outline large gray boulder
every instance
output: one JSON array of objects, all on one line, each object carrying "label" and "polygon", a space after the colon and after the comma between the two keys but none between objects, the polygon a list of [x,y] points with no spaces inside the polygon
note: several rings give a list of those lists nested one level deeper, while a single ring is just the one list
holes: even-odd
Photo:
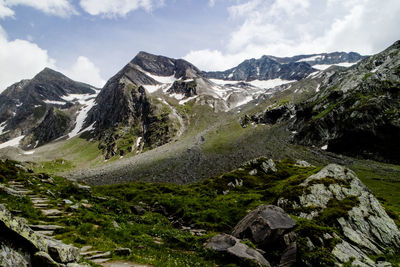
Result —
[{"label": "large gray boulder", "polygon": [[28,266],[29,264],[30,258],[29,260],[29,255],[22,253],[21,252],[14,249],[1,242],[0,243],[0,266],[5,267],[20,267]]},{"label": "large gray boulder", "polygon": [[209,240],[207,244],[206,243],[206,248],[214,250],[218,252],[223,252],[233,256],[243,261],[248,261],[246,260],[252,261],[261,266],[271,266],[267,260],[256,250],[240,242],[241,240],[230,235],[224,234],[218,234]]},{"label": "large gray boulder", "polygon": [[[30,266],[32,260],[42,262],[47,262],[53,264],[55,267],[55,262],[60,263],[72,263],[79,260],[79,249],[71,245],[67,245],[59,241],[53,239],[49,239],[35,232],[21,220],[13,216],[4,205],[0,204],[0,266],[19,266],[21,262],[21,266]],[[25,261],[29,263],[26,265],[22,264]],[[9,265],[10,262],[16,262],[13,264]]]},{"label": "large gray boulder", "polygon": [[[394,222],[388,215],[385,210],[369,189],[359,180],[353,171],[345,167],[335,164],[330,164],[317,173],[307,178],[301,185],[305,190],[299,195],[297,200],[289,201],[286,199],[279,199],[278,205],[300,212],[300,217],[311,219],[315,218],[321,214],[327,207],[330,201],[340,201],[345,199],[352,198],[357,200],[347,213],[346,216],[338,217],[335,223],[339,227],[344,238],[343,242],[338,243],[334,248],[332,252],[335,257],[341,262],[345,262],[350,256],[368,263],[372,261],[366,256],[370,254],[383,254],[388,250],[395,250],[400,248],[400,231]],[[310,208],[306,213],[304,208]]]},{"label": "large gray boulder", "polygon": [[274,242],[287,231],[293,228],[297,223],[287,214],[286,214],[282,208],[272,205],[259,205],[256,209],[252,211],[246,216],[237,224],[233,230],[232,235],[238,238],[242,239],[246,238],[258,245],[270,244]]}]

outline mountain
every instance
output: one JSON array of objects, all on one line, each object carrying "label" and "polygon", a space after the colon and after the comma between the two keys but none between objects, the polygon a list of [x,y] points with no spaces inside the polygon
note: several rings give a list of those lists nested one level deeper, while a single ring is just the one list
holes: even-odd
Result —
[{"label": "mountain", "polygon": [[308,88],[312,90],[308,98],[291,105],[281,105],[270,107],[265,111],[248,119],[257,123],[268,123],[273,124],[279,121],[289,121],[289,130],[293,132],[293,142],[308,146],[315,146],[325,150],[346,155],[383,161],[399,164],[400,155],[397,149],[400,145],[398,137],[400,133],[400,54],[400,41],[378,54],[365,59],[349,69],[338,69],[319,74],[303,81],[302,86],[303,91],[310,84]]},{"label": "mountain", "polygon": [[286,81],[297,81],[307,77],[309,75],[317,70],[322,70],[327,68],[332,65],[336,65],[349,66],[364,58],[364,57],[357,53],[352,52],[348,53],[342,52],[335,52],[333,53],[328,53],[305,55],[300,55],[292,57],[285,57],[283,58],[265,55],[258,59],[252,59],[246,60],[237,66],[226,71],[206,72],[205,73],[206,78],[224,80],[239,81],[269,80],[278,79]]},{"label": "mountain", "polygon": [[[75,120],[79,108],[85,105],[83,99],[89,99],[94,97],[97,93],[95,89],[90,85],[74,81],[62,74],[48,68],[46,68],[30,80],[23,80],[7,88],[0,96],[0,140],[4,142],[23,137],[21,144],[27,148],[35,147],[56,139],[68,133],[76,125]],[[47,134],[44,132],[52,132]]]}]

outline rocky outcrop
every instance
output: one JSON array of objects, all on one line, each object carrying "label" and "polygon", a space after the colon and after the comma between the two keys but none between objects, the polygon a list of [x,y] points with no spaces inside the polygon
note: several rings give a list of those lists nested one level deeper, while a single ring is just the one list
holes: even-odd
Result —
[{"label": "rocky outcrop", "polygon": [[269,107],[263,111],[255,114],[251,116],[246,115],[240,119],[239,123],[240,123],[243,128],[247,127],[249,123],[262,124],[274,124],[290,119],[295,113],[295,106],[291,104],[284,104],[282,105],[276,105]]},{"label": "rocky outcrop", "polygon": [[252,248],[241,242],[241,240],[230,235],[224,234],[219,234],[210,239],[205,246],[206,248],[214,250],[214,251],[226,253],[236,258],[240,261],[250,261],[255,263],[260,266],[271,266],[267,260],[256,250]]},{"label": "rocky outcrop", "polygon": [[171,94],[181,94],[185,96],[186,97],[191,97],[197,94],[196,91],[196,87],[197,85],[195,80],[191,80],[189,81],[175,81],[172,85],[168,90],[167,92]]},{"label": "rocky outcrop", "polygon": [[158,76],[173,76],[177,78],[192,78],[201,74],[200,70],[190,63],[182,59],[175,59],[162,56],[153,55],[142,51],[138,53],[131,63],[138,66],[145,71]]},{"label": "rocky outcrop", "polygon": [[347,168],[336,164],[330,164],[317,173],[307,178],[299,187],[298,192],[304,192],[290,200],[280,198],[278,203],[281,207],[291,210],[300,217],[312,220],[316,220],[329,225],[334,225],[339,228],[342,236],[337,238],[341,241],[333,248],[332,252],[338,261],[345,262],[354,256],[356,259],[371,263],[373,261],[366,255],[375,254],[382,254],[388,250],[396,250],[400,248],[400,231],[394,222],[388,215],[382,206],[366,186],[359,180],[354,172]]},{"label": "rocky outcrop", "polygon": [[63,264],[76,263],[79,259],[79,249],[56,240],[48,239],[43,236],[36,233],[21,220],[15,217],[9,212],[5,206],[0,204],[0,232],[2,233],[0,237],[0,266],[28,266],[35,264],[34,266],[60,266]]},{"label": "rocky outcrop", "polygon": [[306,145],[313,145],[319,147],[325,146],[328,151],[354,156],[400,164],[400,152],[392,147],[400,147],[399,137],[400,133],[400,75],[400,42],[397,42],[386,50],[361,62],[356,66],[344,72],[336,72],[320,85],[320,92],[313,97],[296,107],[296,115],[291,124],[290,130],[297,132],[294,137],[294,142]]},{"label": "rocky outcrop", "polygon": [[233,230],[232,235],[238,238],[244,239],[245,238],[250,240],[254,243],[258,245],[263,246],[274,243],[286,232],[293,228],[297,224],[294,220],[290,218],[290,216],[284,212],[284,210],[276,206],[270,205],[261,205],[252,211],[237,224]]},{"label": "rocky outcrop", "polygon": [[68,131],[71,127],[71,118],[66,114],[62,111],[52,106],[48,111],[41,123],[33,130],[33,141],[37,141],[37,147],[42,145],[58,138],[68,133]]},{"label": "rocky outcrop", "polygon": [[175,133],[175,130],[167,112],[162,103],[155,104],[150,97],[148,97],[143,86],[137,86],[129,77],[125,72],[121,71],[115,76],[109,80],[96,99],[97,105],[92,108],[89,112],[85,122],[84,129],[92,124],[94,128],[88,138],[95,138],[100,141],[99,148],[103,150],[106,158],[110,158],[116,155],[123,155],[127,153],[135,151],[139,153],[144,147],[151,148],[167,143]]}]

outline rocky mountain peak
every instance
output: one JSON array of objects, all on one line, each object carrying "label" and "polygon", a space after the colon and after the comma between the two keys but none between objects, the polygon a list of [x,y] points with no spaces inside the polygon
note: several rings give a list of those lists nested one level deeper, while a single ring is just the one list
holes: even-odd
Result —
[{"label": "rocky mountain peak", "polygon": [[189,76],[198,75],[201,73],[199,69],[190,63],[185,60],[181,59],[177,59],[169,58],[164,56],[154,55],[146,52],[140,51],[130,63],[139,66],[143,70],[152,74],[160,76],[173,76],[173,74],[175,78],[182,78],[180,77],[189,78],[194,78]]}]

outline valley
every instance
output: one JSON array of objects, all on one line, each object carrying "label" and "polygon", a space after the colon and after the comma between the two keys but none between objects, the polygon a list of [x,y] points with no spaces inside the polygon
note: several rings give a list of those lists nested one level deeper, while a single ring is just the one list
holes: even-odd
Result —
[{"label": "valley", "polygon": [[[15,259],[45,260],[37,253],[42,252],[50,255],[46,266],[84,266],[119,261],[154,266],[398,266],[400,246],[400,198],[399,133],[400,125],[400,40],[373,57],[341,52],[293,56],[284,58],[269,56],[248,60],[229,70],[218,72],[205,72],[183,59],[176,59],[140,52],[100,89],[73,81],[60,73],[47,68],[30,80],[24,80],[9,87],[0,96],[0,188],[2,229],[32,245],[22,247],[6,238],[0,240],[14,251],[23,251],[24,258],[17,255]],[[52,237],[63,243],[72,254],[71,259],[62,259],[50,249]],[[12,227],[15,216],[25,218],[22,228],[31,227],[34,233],[26,237],[22,231]],[[253,218],[262,218],[267,234],[258,229]],[[50,238],[41,230],[34,227],[43,224],[52,228]],[[44,238],[50,245],[44,248],[35,242]],[[46,210],[53,210],[55,217],[46,215]]]}]

